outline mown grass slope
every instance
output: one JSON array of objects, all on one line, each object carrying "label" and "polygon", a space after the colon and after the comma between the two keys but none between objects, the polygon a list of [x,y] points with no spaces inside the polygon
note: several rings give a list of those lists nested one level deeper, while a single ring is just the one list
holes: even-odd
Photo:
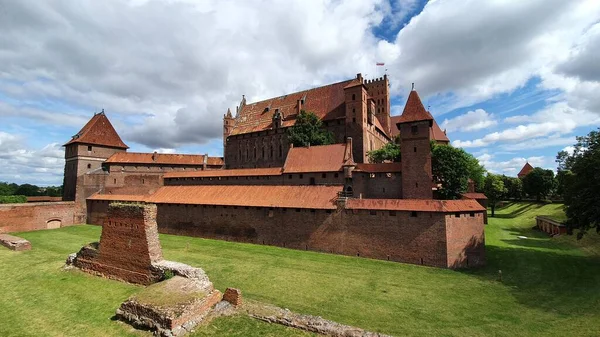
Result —
[{"label": "mown grass slope", "polygon": [[[600,260],[593,250],[579,248],[573,238],[553,238],[532,229],[537,214],[561,216],[561,205],[551,204],[512,203],[496,211],[497,215],[486,228],[487,266],[478,270],[454,271],[389,262],[262,246],[166,235],[160,235],[165,258],[204,268],[217,288],[238,287],[246,297],[367,329],[400,336],[598,336],[600,331]],[[32,242],[34,249],[28,252],[14,252],[0,248],[0,336],[92,336],[148,335],[134,330],[128,326],[111,320],[115,310],[125,298],[140,291],[140,287],[95,277],[79,272],[65,272],[60,269],[67,255],[78,250],[83,244],[99,239],[100,227],[78,226],[58,230],[20,233]],[[219,319],[197,331],[194,336],[286,336],[307,335],[301,332],[238,316]],[[498,280],[498,270],[502,270],[502,281]]]}]

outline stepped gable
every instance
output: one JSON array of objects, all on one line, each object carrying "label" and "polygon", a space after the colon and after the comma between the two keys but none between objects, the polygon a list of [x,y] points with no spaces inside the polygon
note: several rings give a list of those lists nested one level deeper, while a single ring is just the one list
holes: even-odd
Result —
[{"label": "stepped gable", "polygon": [[95,114],[77,134],[73,136],[71,140],[62,146],[78,143],[95,145],[99,145],[116,148],[125,149],[129,148],[122,140],[103,111]]},{"label": "stepped gable", "polygon": [[146,202],[161,204],[215,205],[228,206],[271,207],[296,208],[323,209],[336,209],[335,201],[341,188],[340,186],[277,185],[273,186],[255,185],[201,185],[197,186],[163,186],[152,195],[147,198]]},{"label": "stepped gable", "polygon": [[294,147],[289,150],[283,169],[283,173],[298,173],[321,172],[335,172],[342,171],[342,167],[346,154],[346,144],[334,144],[330,145],[326,145],[303,147]]},{"label": "stepped gable", "polygon": [[527,161],[526,163],[518,174],[517,176],[518,178],[522,178],[526,176],[528,174],[534,169],[532,165],[530,165]]},{"label": "stepped gable", "polygon": [[402,123],[422,121],[429,120],[434,120],[433,116],[427,111],[423,105],[421,100],[416,90],[412,90],[409,95],[402,114],[395,123]]},{"label": "stepped gable", "polygon": [[[106,160],[106,163],[118,163],[141,164],[152,164],[175,165],[195,165],[202,166],[204,163],[205,155],[177,154],[145,153],[124,152],[120,152],[114,154]],[[224,163],[222,157],[207,157],[207,165],[212,166],[222,166]]]},{"label": "stepped gable", "polygon": [[[242,104],[236,116],[233,128],[230,135],[236,135],[267,130],[273,127],[272,122],[273,114],[277,108],[282,116],[282,127],[288,127],[295,124],[295,119],[299,110],[315,113],[321,120],[327,120],[339,118],[343,118],[345,113],[343,107],[345,100],[344,87],[355,80],[344,81],[277,97],[253,103]],[[298,104],[300,100],[301,105],[299,109]]]}]

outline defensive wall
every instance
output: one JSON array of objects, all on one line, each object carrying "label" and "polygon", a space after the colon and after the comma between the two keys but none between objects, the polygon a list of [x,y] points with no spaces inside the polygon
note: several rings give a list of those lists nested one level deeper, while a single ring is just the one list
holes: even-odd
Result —
[{"label": "defensive wall", "polygon": [[75,202],[41,202],[39,203],[6,204],[0,205],[0,233],[29,231],[47,229],[53,229],[83,223],[85,222],[85,211],[79,211],[75,206]]},{"label": "defensive wall", "polygon": [[[157,222],[160,233],[190,236],[267,245],[371,258],[446,268],[457,268],[479,266],[485,263],[483,212],[476,206],[473,211],[453,211],[449,208],[432,211],[384,210],[358,203],[348,202],[338,207],[334,204],[329,208],[297,208],[157,203]],[[108,207],[112,200],[88,200],[88,223],[103,225]],[[135,203],[140,200],[128,200]]]}]

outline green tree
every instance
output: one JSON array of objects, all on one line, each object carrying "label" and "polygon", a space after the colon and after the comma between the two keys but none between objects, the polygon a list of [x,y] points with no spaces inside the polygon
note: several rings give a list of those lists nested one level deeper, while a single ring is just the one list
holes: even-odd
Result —
[{"label": "green tree", "polygon": [[9,184],[6,182],[0,182],[0,195],[6,196],[11,195],[13,195],[17,187],[19,187],[14,184]]},{"label": "green tree", "polygon": [[565,165],[561,166],[559,161],[559,168],[561,171],[566,170],[570,170],[571,174],[566,173],[562,178],[564,181],[562,186],[566,213],[568,219],[566,224],[571,228],[579,228],[578,239],[591,229],[595,228],[596,232],[600,234],[600,175],[598,171],[600,164],[600,127],[597,131],[591,131],[588,135],[581,137],[577,137],[577,143],[575,144],[573,153],[565,156],[560,153],[556,160],[563,159]]},{"label": "green tree", "polygon": [[37,196],[41,195],[40,189],[38,186],[29,184],[23,184],[18,187],[14,193],[16,195],[33,196]]},{"label": "green tree", "polygon": [[491,216],[494,217],[495,215],[495,210],[497,202],[501,200],[502,197],[506,192],[502,178],[498,175],[493,174],[489,172],[485,178],[484,185],[484,192],[487,197],[492,211]]},{"label": "green tree", "polygon": [[572,182],[573,175],[572,171],[568,170],[560,170],[557,172],[556,179],[556,194],[560,196],[564,197],[566,190]]},{"label": "green tree", "polygon": [[485,167],[479,163],[479,162],[474,156],[467,152],[463,151],[467,158],[468,166],[468,177],[475,182],[475,191],[480,192],[483,190],[486,171]]},{"label": "green tree", "polygon": [[377,150],[369,151],[367,154],[371,163],[380,163],[388,161],[393,162],[400,162],[401,158],[401,149],[399,144],[395,143],[389,143]]},{"label": "green tree", "polygon": [[514,177],[509,177],[505,175],[502,175],[501,178],[504,184],[505,190],[505,194],[502,198],[506,199],[521,200],[523,196],[523,184],[521,179]]},{"label": "green tree", "polygon": [[432,171],[434,181],[442,184],[442,188],[437,191],[441,199],[455,199],[460,198],[461,194],[466,192],[469,178],[469,158],[464,150],[447,145],[434,145],[432,149]]},{"label": "green tree", "polygon": [[550,194],[553,189],[555,184],[554,177],[554,172],[551,170],[545,170],[539,167],[536,167],[528,174],[523,178],[523,187],[525,192],[530,196],[535,196],[536,200],[539,201],[543,198],[545,198]]},{"label": "green tree", "polygon": [[334,142],[334,138],[332,133],[324,129],[321,121],[318,116],[311,112],[305,112],[303,109],[298,116],[294,125],[288,129],[288,139],[294,146],[301,147],[312,145],[326,145]]}]

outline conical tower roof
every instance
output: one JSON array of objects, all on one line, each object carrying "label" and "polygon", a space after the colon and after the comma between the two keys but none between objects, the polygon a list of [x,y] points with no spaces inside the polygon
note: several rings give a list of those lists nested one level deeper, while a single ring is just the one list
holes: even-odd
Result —
[{"label": "conical tower roof", "polygon": [[72,137],[72,139],[63,146],[71,144],[78,143],[111,147],[115,148],[128,149],[128,147],[122,140],[106,116],[104,112],[101,112],[94,115],[78,133]]},{"label": "conical tower roof", "polygon": [[409,95],[404,110],[397,123],[402,123],[422,121],[429,120],[433,120],[433,116],[427,111],[423,105],[421,100],[416,90],[412,90]]}]

